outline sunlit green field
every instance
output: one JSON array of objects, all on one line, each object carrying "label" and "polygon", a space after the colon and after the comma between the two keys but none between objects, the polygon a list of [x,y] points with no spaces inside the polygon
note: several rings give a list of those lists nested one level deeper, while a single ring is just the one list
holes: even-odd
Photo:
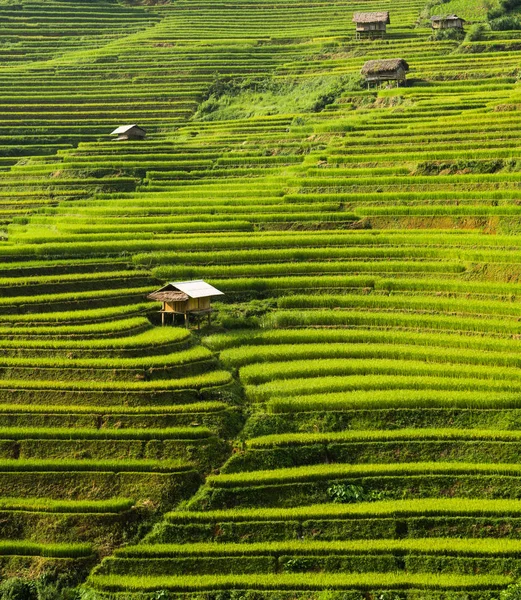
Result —
[{"label": "sunlit green field", "polygon": [[[521,152],[520,30],[516,23],[517,5],[456,0],[433,5],[417,0],[365,4],[349,0],[299,2],[168,0],[3,0],[0,9],[0,600],[510,600],[520,595],[521,557],[521,386],[519,346],[521,335]],[[215,300],[212,326],[162,328],[159,305],[146,297],[166,282],[203,279],[225,293]],[[365,61],[401,57],[410,65],[406,86],[369,87],[361,73]],[[384,40],[355,40],[353,12],[390,10],[391,22]],[[451,12],[467,19],[467,31],[454,37],[434,36],[427,17]],[[148,130],[144,141],[113,142],[111,130],[134,122]]]}]

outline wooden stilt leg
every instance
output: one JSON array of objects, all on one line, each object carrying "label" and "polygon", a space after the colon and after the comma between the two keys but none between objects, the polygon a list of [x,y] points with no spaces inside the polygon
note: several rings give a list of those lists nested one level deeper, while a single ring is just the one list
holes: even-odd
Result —
[{"label": "wooden stilt leg", "polygon": [[163,311],[161,315],[162,319],[162,325],[164,328],[165,324],[165,314]]}]

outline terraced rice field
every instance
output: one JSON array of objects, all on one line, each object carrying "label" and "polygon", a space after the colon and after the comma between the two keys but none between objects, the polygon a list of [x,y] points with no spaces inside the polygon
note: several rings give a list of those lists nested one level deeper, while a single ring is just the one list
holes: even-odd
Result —
[{"label": "terraced rice field", "polygon": [[[486,31],[475,41],[434,40],[422,20],[424,0],[388,2],[265,0],[222,1],[8,0],[0,2],[0,230],[0,579],[20,578],[56,583],[55,600],[261,600],[496,600],[521,577],[521,266],[520,31]],[[212,329],[160,328],[157,305],[146,296],[167,281],[204,279],[224,292]],[[365,60],[398,57],[409,62],[408,86],[368,89],[357,77]],[[392,22],[384,41],[355,41],[352,12],[390,9]],[[138,123],[149,132],[144,142],[113,143],[109,132],[124,123]]]}]

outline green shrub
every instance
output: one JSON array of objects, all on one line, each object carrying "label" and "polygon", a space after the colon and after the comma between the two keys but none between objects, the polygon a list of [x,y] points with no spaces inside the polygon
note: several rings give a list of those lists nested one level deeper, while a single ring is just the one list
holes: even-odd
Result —
[{"label": "green shrub", "polygon": [[519,17],[512,15],[505,15],[489,21],[490,28],[495,31],[521,30],[521,21]]},{"label": "green shrub", "polygon": [[38,589],[38,600],[80,600],[79,591],[71,588],[62,588],[59,584],[53,583],[38,582],[37,591]]},{"label": "green shrub", "polygon": [[351,484],[335,484],[328,488],[327,492],[333,502],[340,503],[353,503],[367,500],[363,487]]},{"label": "green shrub", "polygon": [[378,492],[374,490],[370,491],[366,491],[363,487],[352,484],[335,484],[328,488],[327,492],[329,496],[334,503],[347,503],[368,502],[377,501],[385,499],[386,495],[384,492]]},{"label": "green shrub", "polygon": [[515,584],[510,586],[506,589],[501,592],[500,596],[500,600],[521,600],[521,584]]},{"label": "green shrub", "polygon": [[463,43],[470,43],[480,41],[484,39],[486,31],[486,27],[483,23],[478,23],[471,26],[468,30]]},{"label": "green shrub", "polygon": [[489,11],[487,16],[489,20],[493,20],[503,16],[510,11],[514,11],[521,6],[521,0],[499,0],[496,6],[493,6]]},{"label": "green shrub", "polygon": [[39,600],[35,583],[17,578],[9,579],[0,585],[0,600]]},{"label": "green shrub", "polygon": [[449,40],[460,41],[465,38],[465,34],[463,29],[455,28],[438,29],[432,34],[431,39],[434,41],[444,41]]}]

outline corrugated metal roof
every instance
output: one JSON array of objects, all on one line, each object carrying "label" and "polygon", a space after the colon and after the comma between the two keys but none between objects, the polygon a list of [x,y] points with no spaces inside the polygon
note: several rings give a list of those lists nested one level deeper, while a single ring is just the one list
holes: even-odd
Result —
[{"label": "corrugated metal roof", "polygon": [[465,20],[459,17],[455,14],[450,14],[452,15],[440,16],[436,15],[431,17],[431,21],[456,20],[459,20],[463,22],[465,22]]},{"label": "corrugated metal roof", "polygon": [[132,125],[127,125],[121,126],[114,130],[111,134],[112,135],[117,135],[126,133],[132,129],[137,128],[144,132],[144,130],[136,124],[130,124]]},{"label": "corrugated metal roof", "polygon": [[224,295],[224,293],[202,280],[193,280],[195,281],[173,282],[169,284],[180,291],[185,293],[191,298],[199,298],[220,295]]}]

